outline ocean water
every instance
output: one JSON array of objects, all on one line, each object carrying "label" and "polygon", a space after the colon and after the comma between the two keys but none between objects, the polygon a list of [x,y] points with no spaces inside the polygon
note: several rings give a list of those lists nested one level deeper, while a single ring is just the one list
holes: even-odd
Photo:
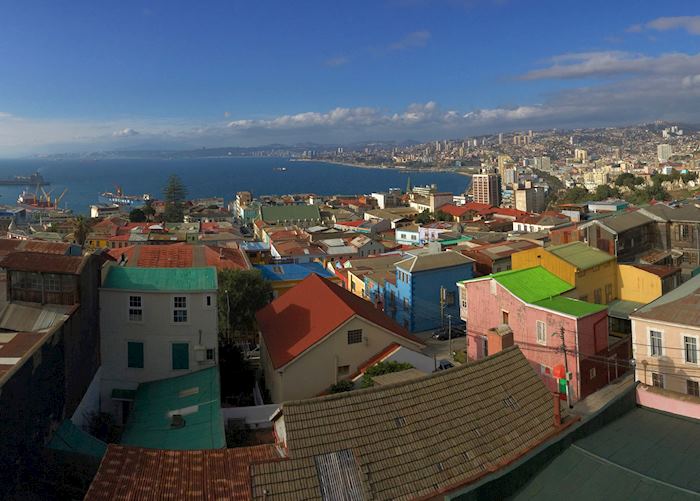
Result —
[{"label": "ocean water", "polygon": [[[89,213],[89,205],[95,203],[100,192],[111,191],[118,185],[128,194],[150,193],[154,198],[159,198],[170,174],[178,174],[188,189],[188,198],[216,196],[232,199],[237,191],[252,191],[254,195],[301,193],[313,193],[321,195],[342,194],[359,194],[387,190],[393,187],[405,189],[409,175],[413,185],[437,184],[440,190],[461,193],[468,188],[471,177],[446,172],[424,173],[385,169],[366,169],[321,162],[293,161],[283,158],[230,157],[226,158],[161,160],[157,159],[60,160],[25,159],[17,160],[0,160],[0,178],[4,179],[39,171],[51,185],[44,188],[55,196],[68,189],[60,205],[68,207],[77,213]],[[0,186],[0,204],[14,205],[23,186]],[[287,167],[285,172],[275,171],[280,167]],[[31,192],[37,187],[29,187]]]}]

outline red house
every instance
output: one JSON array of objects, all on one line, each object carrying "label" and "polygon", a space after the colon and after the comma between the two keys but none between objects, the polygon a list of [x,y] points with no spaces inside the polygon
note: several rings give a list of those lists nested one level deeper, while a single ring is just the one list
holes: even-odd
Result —
[{"label": "red house", "polygon": [[489,355],[489,334],[512,331],[514,341],[553,392],[557,390],[557,380],[553,377],[556,366],[564,366],[570,374],[570,384],[569,388],[571,403],[580,400],[608,383],[611,377],[604,369],[607,365],[601,360],[608,355],[608,319],[606,306],[582,301],[560,295],[572,289],[571,285],[541,267],[508,271],[457,283],[460,289],[461,309],[460,315],[467,325],[467,352],[470,360],[477,360]]}]

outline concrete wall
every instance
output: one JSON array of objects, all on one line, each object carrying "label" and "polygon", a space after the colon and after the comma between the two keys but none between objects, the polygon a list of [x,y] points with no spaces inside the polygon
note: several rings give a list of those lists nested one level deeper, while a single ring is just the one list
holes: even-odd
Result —
[{"label": "concrete wall", "polygon": [[[103,411],[117,413],[121,407],[111,400],[112,388],[135,389],[139,383],[172,377],[199,370],[212,365],[215,361],[198,363],[195,358],[195,345],[217,349],[218,340],[216,291],[182,293],[130,291],[110,289],[100,289],[100,300],[102,305],[101,320],[102,341],[101,346],[102,370],[101,407]],[[189,343],[189,370],[172,370],[172,343]],[[144,368],[128,368],[127,345],[129,341],[144,342]],[[187,296],[188,321],[184,323],[173,323],[173,296]],[[141,322],[129,321],[129,298],[132,294],[142,296],[143,318]],[[205,302],[206,295],[211,297],[211,305],[207,306]]]},{"label": "concrete wall", "polygon": [[[698,345],[700,349],[700,326],[682,326],[632,318],[632,332],[633,352],[636,363],[635,378],[646,385],[652,385],[652,373],[661,373],[664,378],[664,389],[687,394],[687,380],[700,382],[700,364],[685,363],[684,336],[692,336],[698,338]],[[662,332],[662,356],[651,356],[650,330]]]},{"label": "concrete wall", "polygon": [[636,395],[637,403],[645,407],[698,420],[700,417],[700,398],[692,396],[678,394],[675,392],[660,390],[656,388],[642,384],[636,387]]},{"label": "concrete wall", "polygon": [[576,276],[576,268],[543,248],[538,247],[529,249],[512,254],[511,259],[511,265],[513,270],[518,270],[541,266],[568,283],[574,285]]},{"label": "concrete wall", "polygon": [[[421,346],[405,338],[393,334],[359,317],[355,316],[341,326],[312,348],[303,353],[282,369],[274,369],[265,346],[261,358],[266,378],[266,384],[273,402],[278,403],[291,400],[310,398],[325,392],[335,383],[352,375],[361,366],[392,343],[397,343],[415,350],[420,350]],[[347,344],[347,331],[361,328],[363,332],[363,343]],[[338,367],[349,366],[346,375],[338,375]],[[279,335],[285,335],[282,331]]]}]

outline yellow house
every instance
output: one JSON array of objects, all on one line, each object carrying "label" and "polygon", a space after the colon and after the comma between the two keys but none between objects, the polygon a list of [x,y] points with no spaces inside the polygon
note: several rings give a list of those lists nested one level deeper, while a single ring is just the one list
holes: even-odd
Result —
[{"label": "yellow house", "polygon": [[401,346],[415,352],[424,348],[424,344],[417,338],[413,336],[369,302],[359,298],[341,287],[312,274],[296,287],[261,310],[256,315],[261,335],[261,363],[265,376],[265,381],[273,402],[278,403],[291,400],[310,398],[329,391],[330,387],[342,380],[349,380],[352,375],[391,347]]},{"label": "yellow house", "polygon": [[543,267],[561,279],[576,287],[563,295],[598,304],[607,304],[619,297],[618,284],[618,276],[616,258],[600,250],[591,247],[581,242],[573,242],[567,244],[552,246],[544,248],[537,247],[513,254],[511,259],[513,270],[524,269],[539,266]]}]

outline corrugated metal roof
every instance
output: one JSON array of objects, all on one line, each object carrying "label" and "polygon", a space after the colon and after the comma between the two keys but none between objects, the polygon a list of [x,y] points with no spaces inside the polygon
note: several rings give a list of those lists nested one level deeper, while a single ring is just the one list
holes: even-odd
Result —
[{"label": "corrugated metal roof", "polygon": [[[175,450],[189,450],[220,449],[226,446],[220,398],[219,372],[217,367],[211,367],[184,375],[167,379],[140,384],[137,390],[133,408],[121,438],[121,444],[142,447]],[[173,414],[182,415],[184,426],[173,426]]]},{"label": "corrugated metal roof", "polygon": [[72,306],[51,305],[45,305],[41,306],[16,302],[7,304],[0,314],[0,329],[27,332],[38,332],[47,330],[56,324],[64,322],[67,318]]},{"label": "corrugated metal roof", "polygon": [[78,274],[88,256],[69,256],[36,252],[20,251],[7,254],[0,262],[0,268],[21,271],[39,272],[63,274]]},{"label": "corrugated metal roof", "polygon": [[170,291],[209,291],[217,289],[217,276],[215,267],[187,268],[148,268],[111,266],[102,287],[108,289],[115,289],[165,292]]},{"label": "corrugated metal roof", "polygon": [[287,221],[291,222],[299,220],[320,220],[320,212],[318,207],[314,205],[285,205],[283,206],[262,206],[260,210],[262,220],[268,223],[275,223]]},{"label": "corrugated metal roof", "polygon": [[496,281],[517,297],[528,303],[532,303],[557,296],[574,288],[573,286],[548,271],[542,267],[534,267],[529,269],[517,270],[511,270],[487,276]]},{"label": "corrugated metal roof", "polygon": [[533,303],[534,305],[551,310],[559,312],[579,318],[603,311],[607,309],[606,305],[591,303],[563,296],[558,296],[546,299]]},{"label": "corrugated metal roof", "polygon": [[605,263],[611,261],[615,260],[615,257],[601,250],[589,246],[582,242],[572,242],[570,243],[547,247],[546,250],[574,266],[580,270],[586,270]]},{"label": "corrugated metal roof", "polygon": [[471,258],[460,253],[451,251],[442,252],[412,256],[400,262],[396,263],[396,267],[409,272],[418,272],[458,266],[469,265],[475,261]]},{"label": "corrugated metal roof", "polygon": [[89,434],[78,427],[70,420],[66,419],[62,423],[47,446],[51,449],[81,454],[98,458],[102,458],[106,452],[107,448],[107,444]]}]

